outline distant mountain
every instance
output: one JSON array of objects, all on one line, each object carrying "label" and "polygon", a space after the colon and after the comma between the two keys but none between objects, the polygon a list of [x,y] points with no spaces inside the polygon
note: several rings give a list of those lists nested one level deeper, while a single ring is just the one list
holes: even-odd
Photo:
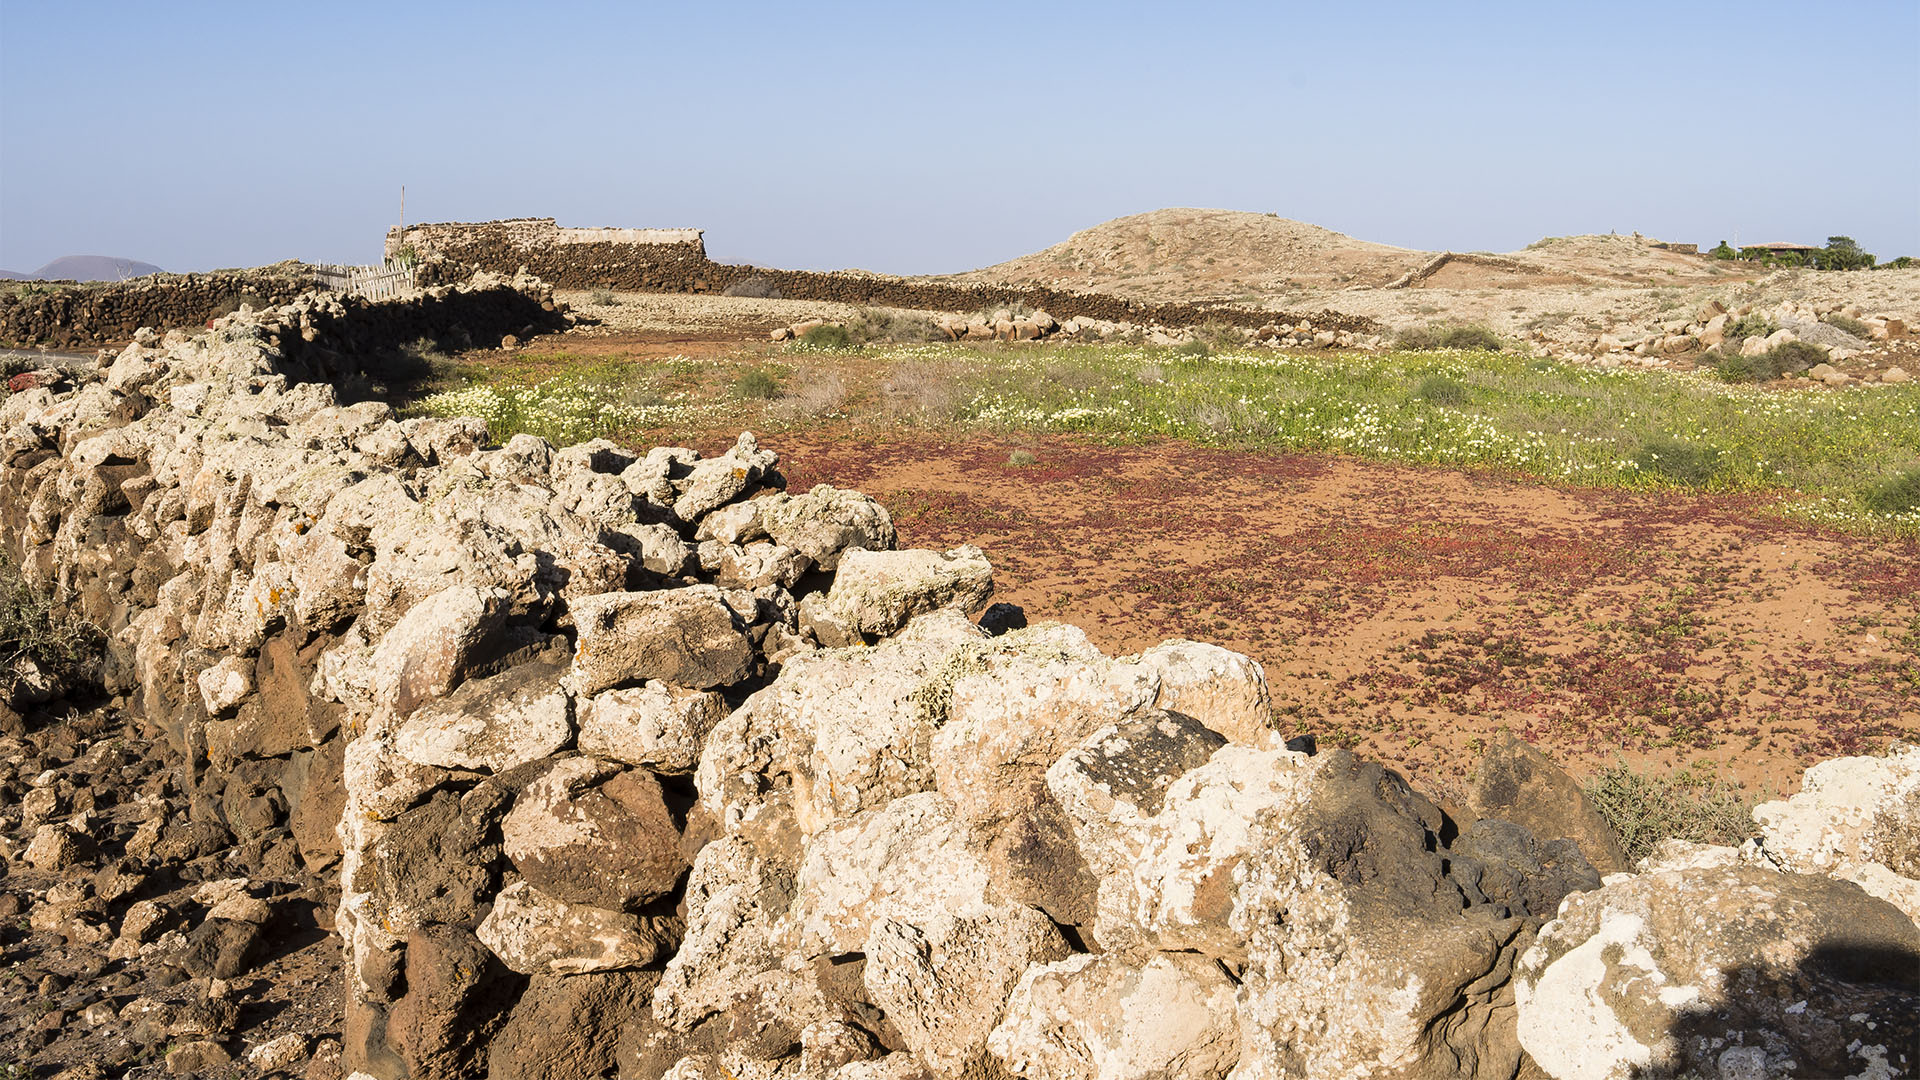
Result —
[{"label": "distant mountain", "polygon": [[6,270],[0,270],[0,280],[32,280],[33,275]]},{"label": "distant mountain", "polygon": [[28,275],[0,271],[0,275],[9,279],[42,280],[115,281],[163,272],[162,268],[145,262],[117,257],[85,255],[59,257]]}]

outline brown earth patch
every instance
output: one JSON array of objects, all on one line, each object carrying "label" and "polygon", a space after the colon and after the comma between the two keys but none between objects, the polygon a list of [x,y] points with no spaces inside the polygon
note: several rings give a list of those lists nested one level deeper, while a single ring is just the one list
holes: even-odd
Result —
[{"label": "brown earth patch", "polygon": [[[783,468],[796,491],[823,481],[867,490],[892,510],[904,545],[980,544],[995,562],[999,593],[1035,617],[1078,623],[1107,651],[1134,651],[1173,635],[1209,640],[1246,652],[1266,664],[1277,708],[1291,728],[1380,757],[1443,796],[1456,789],[1488,737],[1510,728],[1582,774],[1621,757],[1638,764],[1703,766],[1762,791],[1790,792],[1807,764],[1920,732],[1920,549],[1798,526],[1764,515],[1764,500],[1559,489],[1508,477],[1299,454],[1260,454],[1175,444],[1121,447],[1062,437],[949,441],[813,433],[780,435]],[[1008,464],[1015,447],[1035,455],[1034,465]]]}]

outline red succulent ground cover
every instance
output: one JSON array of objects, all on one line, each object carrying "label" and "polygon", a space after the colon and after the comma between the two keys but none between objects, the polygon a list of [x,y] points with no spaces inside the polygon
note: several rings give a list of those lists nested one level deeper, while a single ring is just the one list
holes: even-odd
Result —
[{"label": "red succulent ground cover", "polygon": [[[1108,651],[1129,652],[1174,635],[1217,642],[1265,663],[1282,725],[1389,761],[1443,796],[1469,771],[1484,740],[1504,727],[1534,741],[1579,773],[1616,761],[1709,768],[1758,792],[1790,792],[1808,763],[1920,734],[1920,548],[1796,525],[1763,513],[1766,500],[1567,488],[1487,473],[1378,464],[1329,455],[1261,453],[1177,443],[1118,446],[1069,437],[940,439],[918,430],[895,440],[827,429],[778,437],[791,489],[827,482],[866,490],[889,506],[906,546],[981,545],[996,564],[997,598],[1082,626]],[[1032,455],[1033,464],[1010,463],[1012,449]]]}]

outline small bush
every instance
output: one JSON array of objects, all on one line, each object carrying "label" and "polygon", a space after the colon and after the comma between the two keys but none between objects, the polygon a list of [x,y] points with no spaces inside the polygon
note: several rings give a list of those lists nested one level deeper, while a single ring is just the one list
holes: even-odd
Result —
[{"label": "small bush", "polygon": [[1801,341],[1792,341],[1781,344],[1764,354],[1772,366],[1781,373],[1800,373],[1827,361],[1827,352],[1812,343]]},{"label": "small bush", "polygon": [[596,289],[590,293],[588,299],[590,304],[597,306],[613,306],[618,304],[618,299],[612,291],[605,289]]},{"label": "small bush", "polygon": [[1471,399],[1466,386],[1445,376],[1436,374],[1428,376],[1422,380],[1414,392],[1415,397],[1434,405],[1446,407],[1462,407]]},{"label": "small bush", "polygon": [[1857,338],[1866,341],[1872,339],[1872,330],[1864,322],[1843,314],[1836,313],[1823,317],[1823,322]]},{"label": "small bush", "polygon": [[797,344],[803,348],[820,350],[831,349],[847,349],[852,347],[853,339],[847,328],[838,324],[826,323],[809,329],[797,339]]},{"label": "small bush", "polygon": [[1246,329],[1216,318],[1207,320],[1193,330],[1196,340],[1203,342],[1210,351],[1219,351],[1244,345],[1249,339],[1250,333]]},{"label": "small bush", "polygon": [[780,395],[780,384],[778,378],[771,372],[764,369],[756,368],[742,373],[733,383],[733,391],[737,397],[744,399],[770,400]]},{"label": "small bush", "polygon": [[1178,355],[1196,358],[1204,358],[1210,356],[1213,350],[1206,341],[1196,337],[1174,348],[1173,352]]},{"label": "small bush", "polygon": [[1724,329],[1724,339],[1730,343],[1736,343],[1749,337],[1765,337],[1775,332],[1778,328],[1759,314],[1749,314],[1729,322]]},{"label": "small bush", "polygon": [[1764,356],[1744,356],[1732,351],[1722,351],[1708,354],[1706,358],[1719,380],[1729,383],[1746,383],[1768,381],[1778,376]]},{"label": "small bush", "polygon": [[728,285],[722,292],[723,296],[762,299],[781,299],[781,292],[772,281],[761,275],[754,275]]},{"label": "small bush", "polygon": [[1396,341],[1398,347],[1405,350],[1420,351],[1446,349],[1493,351],[1502,351],[1503,343],[1499,336],[1487,327],[1474,325],[1433,324],[1426,327],[1406,329],[1400,332]]},{"label": "small bush", "polygon": [[1660,774],[1635,769],[1622,761],[1596,773],[1584,789],[1589,799],[1618,834],[1630,860],[1644,858],[1666,839],[1735,846],[1754,833],[1751,811],[1755,801],[1721,781],[1683,771]]},{"label": "small bush", "polygon": [[1920,515],[1920,468],[1912,468],[1899,473],[1870,489],[1863,500],[1868,508],[1877,514],[1893,517]]},{"label": "small bush", "polygon": [[1035,465],[1038,461],[1037,456],[1031,452],[1023,449],[1016,449],[1010,453],[1007,464],[1016,467],[1023,467]]},{"label": "small bush", "polygon": [[1717,449],[1668,440],[1650,440],[1644,443],[1632,459],[1643,473],[1659,477],[1673,483],[1691,486],[1703,486],[1709,483],[1719,470],[1720,453]]},{"label": "small bush", "polygon": [[1451,349],[1488,351],[1493,352],[1501,351],[1504,346],[1501,338],[1490,329],[1482,326],[1459,326],[1448,329],[1444,338],[1444,347]]},{"label": "small bush", "polygon": [[22,689],[22,661],[37,667],[47,686],[58,693],[94,683],[105,642],[102,634],[85,620],[57,613],[48,594],[29,583],[10,559],[0,558],[0,704],[8,702]]},{"label": "small bush", "polygon": [[1826,353],[1810,343],[1795,341],[1784,343],[1759,355],[1745,356],[1727,348],[1709,355],[1716,376],[1726,383],[1768,382],[1789,373],[1801,373],[1827,360]]},{"label": "small bush", "polygon": [[930,317],[912,312],[884,309],[868,309],[862,308],[845,326],[851,341],[858,344],[887,343],[918,344],[946,340],[946,335],[941,332]]}]

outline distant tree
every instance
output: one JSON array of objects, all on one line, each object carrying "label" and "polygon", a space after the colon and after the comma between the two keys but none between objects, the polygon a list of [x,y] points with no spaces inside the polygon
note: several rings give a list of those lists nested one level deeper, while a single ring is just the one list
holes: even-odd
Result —
[{"label": "distant tree", "polygon": [[1862,251],[1852,238],[1841,235],[1829,237],[1827,247],[1816,256],[1816,263],[1821,269],[1836,270],[1850,270],[1871,268],[1876,260],[1872,254]]},{"label": "distant tree", "polygon": [[1920,260],[1916,260],[1914,256],[1901,256],[1881,265],[1881,269],[1906,269],[1920,264]]},{"label": "distant tree", "polygon": [[1738,253],[1723,238],[1716,247],[1710,250],[1709,255],[1713,258],[1721,260],[1733,260],[1738,257]]}]

